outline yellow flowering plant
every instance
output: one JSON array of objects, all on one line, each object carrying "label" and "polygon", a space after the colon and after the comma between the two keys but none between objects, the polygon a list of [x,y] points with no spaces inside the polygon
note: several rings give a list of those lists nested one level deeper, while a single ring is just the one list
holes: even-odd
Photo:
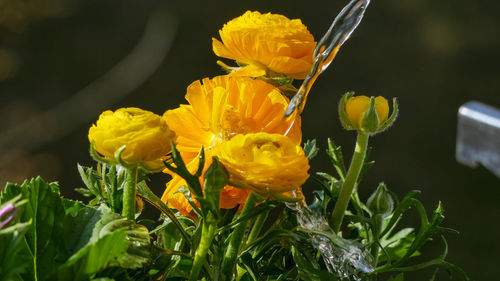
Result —
[{"label": "yellow flowering plant", "polygon": [[233,71],[232,74],[252,77],[284,75],[293,78],[304,79],[311,69],[312,63],[312,57],[316,44],[313,37],[299,18],[291,20],[282,15],[269,13],[263,14],[256,11],[247,11],[243,15],[228,22],[219,32],[221,42],[213,37],[213,51],[217,56],[234,60],[244,66],[237,68],[226,68]]},{"label": "yellow flowering plant", "polygon": [[[219,145],[217,154],[221,163],[226,167],[229,175],[229,182],[233,185],[242,188],[249,189],[264,197],[269,195],[279,198],[286,198],[282,194],[295,191],[303,185],[309,176],[308,172],[309,168],[308,160],[304,153],[303,149],[289,138],[279,134],[256,133],[252,134],[240,134],[234,137],[229,141]],[[301,200],[304,198],[298,197],[290,197],[286,199],[293,201]]]},{"label": "yellow flowering plant", "polygon": [[[163,116],[167,123],[177,134],[177,148],[192,173],[197,167],[199,149],[204,146],[207,161],[211,161],[216,146],[229,140],[235,135],[260,132],[286,134],[295,144],[300,144],[301,138],[300,117],[295,120],[285,121],[282,117],[288,105],[287,99],[281,95],[277,88],[265,82],[245,77],[234,77],[226,75],[194,82],[187,88],[186,98],[189,103],[178,108],[166,111]],[[179,188],[186,185],[185,181],[178,175],[168,170],[164,171],[170,173],[174,178],[168,183],[162,199],[167,203],[184,214],[192,212],[192,207],[182,194],[178,192]],[[245,202],[248,192],[228,185],[222,190],[221,197],[225,199],[221,201],[221,207],[225,209],[231,209]]]},{"label": "yellow flowering plant", "polygon": [[160,116],[148,111],[133,107],[131,108],[121,108],[113,112],[109,110],[103,112],[95,124],[89,129],[88,138],[92,147],[91,149],[103,156],[104,161],[119,163],[125,166],[134,166],[139,164],[156,166],[161,165],[163,167],[162,159],[166,157],[171,151],[170,142],[175,140],[175,133],[170,129],[165,121]]},{"label": "yellow flowering plant", "polygon": [[[401,200],[382,182],[365,201],[357,191],[366,188],[361,179],[373,163],[367,160],[369,138],[388,129],[395,121],[399,111],[396,99],[392,100],[392,111],[385,97],[355,96],[351,91],[341,98],[338,109],[341,123],[345,129],[355,131],[357,135],[353,156],[347,169],[340,147],[328,140],[327,153],[336,174],[316,172],[310,167],[319,150],[315,140],[302,143],[301,116],[308,95],[319,75],[324,72],[360,22],[370,0],[352,0],[338,15],[325,35],[316,43],[302,21],[275,14],[249,11],[225,24],[219,32],[220,40],[212,39],[215,55],[237,61],[238,67],[231,67],[219,62],[230,74],[195,81],[187,87],[185,97],[188,103],[165,111],[162,116],[137,108],[124,108],[104,111],[89,131],[90,153],[98,163],[96,169],[77,166],[86,188],[77,190],[92,199],[86,204],[61,197],[57,183],[46,183],[39,178],[18,185],[9,183],[0,196],[0,280],[193,280],[216,281],[299,280],[310,281],[331,280],[402,281],[408,272],[435,267],[431,280],[435,280],[438,269],[443,269],[465,280],[470,280],[465,272],[446,260],[447,246],[443,233],[455,231],[441,226],[444,217],[441,204],[428,216],[422,203],[417,200],[418,191],[412,191]],[[437,235],[441,235],[445,249],[439,257],[424,261],[422,246]],[[420,227],[401,227],[402,216],[413,206],[420,218]],[[150,189],[149,174],[159,171],[167,178],[159,188],[162,195]],[[159,220],[139,219],[145,207],[143,200],[161,212]],[[313,200],[306,191],[308,182],[321,188],[312,192]],[[304,79],[298,89],[292,85],[294,79]]]},{"label": "yellow flowering plant", "polygon": [[99,117],[98,121],[90,128],[88,136],[91,146],[91,154],[96,160],[106,164],[118,164],[125,169],[126,173],[125,185],[123,189],[123,209],[122,214],[129,219],[134,219],[136,211],[136,198],[137,168],[139,167],[147,171],[154,171],[163,166],[163,160],[171,150],[170,144],[175,138],[175,134],[161,117],[151,112],[131,107],[133,108],[121,108],[113,112],[108,110],[103,112]]}]

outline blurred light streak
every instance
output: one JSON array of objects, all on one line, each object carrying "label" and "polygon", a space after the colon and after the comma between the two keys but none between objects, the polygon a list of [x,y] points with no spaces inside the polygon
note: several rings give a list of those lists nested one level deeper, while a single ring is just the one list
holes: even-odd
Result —
[{"label": "blurred light streak", "polygon": [[11,150],[35,150],[43,145],[57,140],[69,134],[74,130],[94,119],[102,111],[131,93],[155,72],[162,63],[168,52],[174,39],[177,29],[177,20],[165,7],[154,12],[149,18],[143,34],[134,48],[124,59],[102,76],[66,100],[56,105],[49,110],[23,121],[12,127],[0,132],[0,153],[4,155]]}]

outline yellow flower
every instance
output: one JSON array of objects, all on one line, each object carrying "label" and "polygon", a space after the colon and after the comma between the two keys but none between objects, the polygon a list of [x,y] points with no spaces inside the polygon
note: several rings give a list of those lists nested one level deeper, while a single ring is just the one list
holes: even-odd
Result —
[{"label": "yellow flower", "polygon": [[90,128],[88,136],[90,142],[93,143],[94,149],[103,156],[113,158],[118,150],[124,146],[127,146],[121,155],[122,160],[131,165],[139,163],[144,163],[157,160],[169,153],[171,149],[170,142],[175,139],[175,133],[170,129],[165,121],[162,117],[151,112],[136,108],[120,108],[114,112],[108,110],[103,112],[99,117],[98,121]]},{"label": "yellow flower", "polygon": [[247,75],[253,77],[264,76],[268,70],[295,78],[304,80],[312,66],[313,53],[316,46],[315,40],[300,19],[295,19],[291,20],[282,15],[269,13],[263,14],[256,12],[247,11],[245,14],[228,22],[219,32],[222,43],[213,37],[213,50],[216,55],[222,57],[235,60],[249,66],[241,68],[241,75]]},{"label": "yellow flower", "polygon": [[[349,98],[345,106],[345,111],[352,125],[358,129],[361,128],[361,124],[363,117],[365,113],[370,107],[371,102],[369,97],[365,96],[355,96]],[[387,100],[383,96],[379,96],[375,98],[375,109],[380,124],[387,120],[389,111],[389,105]]]},{"label": "yellow flower", "polygon": [[[197,165],[197,156],[202,146],[204,147],[207,161],[205,168],[209,166],[208,162],[214,154],[213,148],[217,145],[229,140],[235,135],[258,132],[284,134],[288,132],[288,136],[298,145],[301,141],[300,118],[288,121],[282,118],[289,102],[282,96],[277,88],[265,82],[244,77],[230,76],[226,75],[194,82],[188,87],[186,97],[189,103],[173,110],[165,111],[164,117],[168,124],[177,134],[177,147],[191,172],[195,172]],[[187,184],[178,176],[170,172],[174,178],[168,183],[162,198],[163,202],[168,202],[170,206],[186,214],[190,212],[190,208],[182,194],[175,193],[179,187]],[[248,191],[226,186],[221,195],[221,208],[232,208],[245,202]]]},{"label": "yellow flower", "polygon": [[279,134],[257,133],[252,134],[238,135],[229,141],[219,145],[217,149],[217,155],[226,168],[229,174],[229,179],[231,183],[239,187],[250,189],[261,195],[278,194],[299,189],[309,176],[308,172],[309,168],[309,163],[301,146],[287,137]]}]

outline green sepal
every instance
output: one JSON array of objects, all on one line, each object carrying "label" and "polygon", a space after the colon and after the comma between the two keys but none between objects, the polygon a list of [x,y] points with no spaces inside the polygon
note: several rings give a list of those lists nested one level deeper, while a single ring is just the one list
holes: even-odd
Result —
[{"label": "green sepal", "polygon": [[292,85],[294,84],[288,84],[280,86],[277,88],[280,90],[281,94],[291,99],[291,98],[297,94],[298,90],[297,88]]},{"label": "green sepal", "polygon": [[228,174],[224,166],[219,161],[216,157],[212,157],[212,163],[204,175],[204,194],[203,199],[197,197],[202,207],[202,212],[206,217],[207,211],[211,211],[216,218],[219,218],[220,193],[223,188],[228,184]]},{"label": "green sepal", "polygon": [[393,98],[393,109],[391,114],[388,119],[383,122],[379,127],[379,132],[385,131],[387,129],[391,126],[393,125],[399,114],[399,108],[397,100],[397,98]]},{"label": "green sepal", "polygon": [[269,193],[273,199],[275,199],[282,202],[292,203],[296,203],[301,201],[305,199],[304,198],[303,196],[296,196],[292,194],[288,195],[287,194],[289,193],[282,192],[284,193],[270,191]]},{"label": "green sepal", "polygon": [[[95,150],[93,141],[92,143],[91,141],[89,151],[91,157],[96,161],[100,163],[102,163],[110,165],[117,165],[118,163],[116,160],[116,159],[104,156],[102,156]],[[122,147],[123,149],[125,148],[123,147]]]},{"label": "green sepal", "polygon": [[372,95],[372,97],[370,97],[370,106],[367,111],[364,112],[362,117],[361,120],[361,126],[360,130],[366,133],[371,133],[369,134],[377,133],[379,130],[380,122],[375,107],[375,99]]},{"label": "green sepal", "polygon": [[346,92],[348,93],[344,94],[339,103],[339,118],[343,127],[347,130],[357,130],[357,129],[351,122],[345,110],[347,102],[355,93],[353,92]]},{"label": "green sepal", "polygon": [[[264,81],[276,87],[280,87],[290,85],[292,84],[294,79],[284,75],[267,71],[268,73],[264,76],[257,77],[257,79]],[[282,89],[288,89],[293,91],[294,86],[293,88],[287,87],[286,87]]]}]

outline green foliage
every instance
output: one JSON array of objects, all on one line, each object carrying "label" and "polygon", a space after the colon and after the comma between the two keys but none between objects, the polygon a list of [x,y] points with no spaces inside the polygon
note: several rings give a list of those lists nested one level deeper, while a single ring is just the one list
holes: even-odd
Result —
[{"label": "green foliage", "polygon": [[104,236],[94,242],[87,245],[75,254],[56,271],[51,278],[51,280],[87,280],[98,272],[106,268],[106,267],[115,266],[120,264],[120,258],[125,254],[129,244],[126,239],[126,235],[125,230],[120,230]]},{"label": "green foliage", "polygon": [[[19,219],[25,223],[18,223],[12,226],[1,230],[0,242],[9,247],[2,247],[2,260],[1,267],[9,271],[4,275],[15,280],[74,280],[87,280],[103,269],[113,266],[119,266],[125,268],[138,268],[150,261],[150,243],[148,230],[132,221],[127,221],[103,205],[98,209],[86,206],[81,203],[62,198],[59,193],[59,189],[56,183],[47,184],[38,178],[23,183],[22,186],[8,183],[0,198],[0,202],[3,203],[19,196],[27,201],[20,212]],[[11,260],[16,262],[15,266],[10,265]]]},{"label": "green foliage", "polygon": [[319,264],[311,261],[315,260],[314,256],[307,256],[302,252],[298,251],[295,247],[292,252],[294,260],[297,264],[298,272],[300,278],[305,281],[313,281],[332,280],[332,281],[341,280],[337,276],[321,268]]},{"label": "green foliage", "polygon": [[303,147],[305,154],[309,160],[313,159],[317,154],[319,151],[319,150],[316,144],[316,140],[314,139],[312,140],[308,140],[304,143]]},{"label": "green foliage", "polygon": [[21,280],[20,275],[24,273],[29,266],[31,260],[25,251],[24,253],[24,235],[29,229],[31,225],[31,221],[21,222],[19,216],[15,212],[27,202],[20,200],[21,196],[17,196],[7,201],[2,201],[3,204],[0,204],[0,210],[6,211],[6,208],[12,209],[12,213],[4,213],[4,217],[0,218],[2,222],[6,222],[6,216],[12,216],[11,222],[6,223],[3,228],[0,228],[0,281],[13,280]]},{"label": "green foliage", "polygon": [[[191,202],[195,212],[186,217],[171,209],[152,192],[146,183],[147,179],[144,173],[139,174],[136,194],[162,212],[161,220],[142,220],[137,223],[121,216],[123,186],[125,178],[120,168],[108,165],[98,166],[98,170],[78,167],[86,188],[81,191],[92,199],[88,205],[61,197],[57,183],[45,183],[39,178],[27,181],[21,185],[8,184],[0,197],[0,204],[15,202],[18,213],[0,232],[0,280],[135,280],[139,281],[162,280],[218,280],[226,273],[221,271],[231,242],[236,246],[236,263],[233,269],[238,281],[266,280],[270,281],[287,280],[305,281],[328,280],[353,280],[348,278],[342,278],[328,266],[314,240],[320,238],[330,242],[337,252],[349,245],[356,245],[372,255],[373,272],[359,273],[363,280],[375,280],[384,274],[388,281],[403,281],[405,273],[430,267],[437,268],[430,280],[435,280],[437,271],[441,268],[465,280],[470,280],[462,269],[446,261],[447,245],[443,234],[455,231],[441,226],[444,217],[441,203],[429,216],[417,197],[419,191],[412,191],[401,200],[385,186],[380,186],[368,200],[362,201],[357,192],[362,176],[373,163],[366,160],[351,199],[351,208],[346,212],[347,228],[342,235],[323,227],[306,229],[298,222],[296,205],[286,205],[271,199],[255,198],[259,203],[239,215],[237,206],[230,210],[220,210],[220,192],[228,182],[228,175],[223,165],[215,157],[204,175],[203,186],[199,180],[204,168],[203,150],[198,170],[190,174],[174,145],[171,161],[176,165],[165,164],[185,179],[188,185],[180,190]],[[335,204],[347,173],[341,149],[329,140],[327,152],[336,174],[320,173],[314,179],[323,189],[314,191],[314,202],[308,206],[301,206],[325,221]],[[423,247],[436,236],[442,238],[444,249],[439,257],[416,263],[414,257],[424,254]],[[415,209],[420,217],[420,227],[399,227],[406,213]],[[312,159],[318,151],[315,140],[304,144],[305,154]],[[236,232],[239,242],[231,241]]]},{"label": "green foliage", "polygon": [[61,238],[64,236],[65,228],[65,212],[64,205],[60,197],[58,188],[56,183],[48,184],[38,178],[30,181],[26,181],[20,186],[8,183],[0,198],[0,202],[4,202],[13,198],[21,194],[23,199],[29,200],[20,214],[21,221],[31,221],[32,223],[25,235],[26,247],[23,251],[28,252],[33,265],[21,276],[25,280],[47,280],[51,273],[55,271],[70,255],[69,251]]},{"label": "green foliage", "polygon": [[100,204],[105,204],[117,213],[121,212],[122,208],[123,185],[124,187],[125,174],[123,169],[117,170],[115,165],[99,164],[97,171],[91,168],[78,165],[78,170],[83,181],[87,189],[80,188],[75,190],[88,197],[94,196],[95,198],[90,201],[89,206],[94,206]]},{"label": "green foliage", "polygon": [[215,217],[219,217],[220,194],[222,189],[228,184],[228,177],[227,172],[222,164],[218,160],[215,156],[212,159],[212,163],[204,175],[204,193],[203,197],[198,197],[196,198],[200,203],[202,207],[202,212],[205,218],[207,217],[207,212],[211,212]]}]

